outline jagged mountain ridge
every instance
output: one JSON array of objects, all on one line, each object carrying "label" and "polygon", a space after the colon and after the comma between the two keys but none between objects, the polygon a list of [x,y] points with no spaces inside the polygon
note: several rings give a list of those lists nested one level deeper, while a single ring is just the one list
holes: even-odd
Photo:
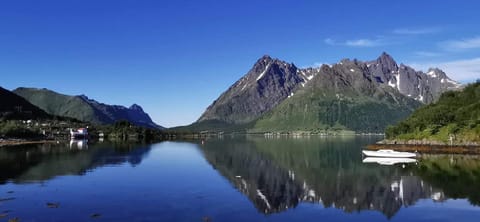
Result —
[{"label": "jagged mountain ridge", "polygon": [[431,68],[425,73],[421,71],[417,71],[410,67],[403,64],[398,65],[391,56],[384,52],[377,60],[365,63],[367,66],[369,72],[381,83],[386,83],[390,86],[397,89],[402,94],[415,99],[423,103],[428,104],[437,100],[442,93],[448,90],[458,89],[462,86],[457,82],[452,80],[441,70],[437,68]]},{"label": "jagged mountain ridge", "polygon": [[[196,123],[200,124],[207,121],[222,121],[229,124],[243,124],[256,120],[272,110],[288,98],[300,92],[312,82],[317,82],[313,88],[317,90],[321,87],[325,88],[322,93],[329,93],[332,88],[338,89],[339,82],[344,85],[340,91],[336,90],[335,97],[344,90],[357,93],[350,93],[353,100],[360,94],[365,97],[372,97],[376,99],[387,96],[386,101],[397,106],[391,106],[392,110],[403,108],[402,115],[397,116],[395,120],[408,114],[420,104],[413,104],[415,100],[422,103],[429,103],[436,100],[443,91],[460,88],[460,84],[447,77],[445,73],[438,69],[430,69],[426,74],[403,64],[398,65],[388,53],[383,53],[378,59],[366,62],[345,59],[334,65],[325,65],[321,67],[300,69],[293,64],[266,56],[259,59],[248,73],[234,84],[209,106]],[[324,70],[334,67],[333,71]],[[329,80],[327,85],[325,80]],[[384,128],[383,124],[380,128]]]},{"label": "jagged mountain ridge", "polygon": [[253,132],[284,131],[321,131],[334,129],[339,130],[352,130],[358,132],[383,132],[386,126],[395,123],[401,119],[406,117],[415,109],[419,107],[421,103],[400,93],[391,87],[378,83],[375,78],[362,71],[366,68],[357,61],[342,60],[342,64],[336,64],[331,67],[326,65],[314,70],[307,70],[307,74],[313,73],[314,77],[306,83],[289,98],[260,118],[256,123]]},{"label": "jagged mountain ridge", "polygon": [[72,96],[61,94],[47,89],[27,88],[21,87],[14,90],[13,92],[49,113],[49,114],[74,118],[83,121],[102,124],[111,124],[121,120],[126,120],[138,126],[153,128],[164,128],[154,123],[149,116],[139,105],[135,104],[128,108],[123,106],[104,104],[89,98],[86,95]]}]

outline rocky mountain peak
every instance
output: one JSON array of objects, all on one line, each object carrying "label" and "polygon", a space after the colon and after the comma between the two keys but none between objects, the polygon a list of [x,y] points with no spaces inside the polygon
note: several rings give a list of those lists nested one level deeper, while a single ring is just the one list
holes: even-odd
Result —
[{"label": "rocky mountain peak", "polygon": [[254,68],[256,67],[260,68],[262,67],[266,67],[266,66],[274,61],[275,60],[268,55],[265,55],[263,56],[257,60],[255,64],[254,63]]},{"label": "rocky mountain peak", "polygon": [[294,73],[297,71],[297,67],[291,63],[288,63],[279,59],[270,57],[269,55],[265,55],[258,59],[257,61],[247,75],[244,84],[250,85],[254,82],[258,82],[261,81],[269,76],[274,75],[283,75],[286,73]]},{"label": "rocky mountain peak", "polygon": [[133,104],[128,108],[131,110],[140,111],[138,112],[143,112],[143,110],[141,106],[137,104],[133,103],[135,104]]},{"label": "rocky mountain peak", "polygon": [[437,78],[442,79],[448,78],[448,77],[445,72],[444,73],[441,69],[437,68],[429,68],[427,72],[425,73],[429,76],[433,78]]},{"label": "rocky mountain peak", "polygon": [[293,66],[293,64],[288,63],[284,61],[280,60],[276,58],[272,58],[272,57],[268,55],[265,55],[263,56],[257,60],[253,67],[254,72],[255,71],[264,70],[266,66],[267,67],[272,65],[285,66]]},{"label": "rocky mountain peak", "polygon": [[385,52],[383,52],[377,59],[375,62],[377,64],[382,67],[382,71],[387,72],[389,72],[394,71],[398,69],[398,66],[395,60],[390,55]]},{"label": "rocky mountain peak", "polygon": [[264,55],[256,61],[249,73],[251,77],[252,74],[253,76],[252,78],[256,76],[261,75],[261,73],[265,74],[268,70],[271,65],[274,61],[270,56],[266,55]]},{"label": "rocky mountain peak", "polygon": [[83,94],[79,95],[78,94],[78,98],[79,98],[83,100],[89,102],[87,101],[91,101],[91,99],[87,96]]},{"label": "rocky mountain peak", "polygon": [[260,59],[259,57],[259,61],[262,60],[273,60],[273,59],[270,55],[267,54],[263,55]]}]

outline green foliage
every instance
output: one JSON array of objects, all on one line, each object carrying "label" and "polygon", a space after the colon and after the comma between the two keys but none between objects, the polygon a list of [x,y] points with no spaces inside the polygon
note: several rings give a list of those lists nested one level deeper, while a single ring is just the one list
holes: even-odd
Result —
[{"label": "green foliage", "polygon": [[69,129],[88,127],[88,130],[90,138],[96,138],[101,133],[103,133],[103,137],[106,137],[111,140],[130,141],[142,141],[147,142],[155,140],[161,140],[165,136],[164,132],[159,130],[136,126],[127,121],[121,121],[108,125],[98,125],[68,120],[59,120],[54,118],[49,120],[35,121],[28,123],[24,121],[16,120],[0,121],[0,137],[10,139],[10,138],[25,139],[50,139],[63,140],[70,139]]},{"label": "green foliage", "polygon": [[183,126],[171,128],[166,131],[172,134],[189,134],[201,132],[214,132],[235,133],[244,133],[248,131],[246,130],[253,126],[253,122],[244,124],[232,124],[217,120],[207,120],[205,121],[197,122],[187,126]]},{"label": "green foliage", "polygon": [[133,125],[131,123],[126,120],[120,120],[122,121],[117,121],[114,125],[114,129],[124,129],[129,128]]},{"label": "green foliage", "polygon": [[384,132],[386,126],[395,123],[409,115],[413,109],[420,105],[417,103],[410,103],[398,104],[394,102],[388,101],[388,98],[380,99],[361,94],[347,95],[330,95],[321,92],[317,92],[312,94],[306,95],[298,94],[286,100],[256,122],[253,132],[278,131],[303,131],[318,132],[327,131],[350,130],[358,132]]},{"label": "green foliage", "polygon": [[450,91],[442,94],[438,102],[421,108],[417,110],[408,118],[402,121],[396,125],[387,127],[386,132],[387,138],[410,139],[432,139],[447,142],[451,136],[457,141],[480,141],[480,83],[475,83],[468,86],[461,91]]},{"label": "green foliage", "polygon": [[41,135],[31,129],[25,127],[18,121],[4,121],[0,122],[0,136],[10,138],[31,138],[40,137]]},{"label": "green foliage", "polygon": [[135,141],[149,141],[162,138],[163,132],[159,130],[142,127],[135,126],[135,125],[125,120],[122,120],[110,125],[98,125],[96,131],[100,131],[104,133],[109,140],[115,140],[128,141],[126,140]]}]

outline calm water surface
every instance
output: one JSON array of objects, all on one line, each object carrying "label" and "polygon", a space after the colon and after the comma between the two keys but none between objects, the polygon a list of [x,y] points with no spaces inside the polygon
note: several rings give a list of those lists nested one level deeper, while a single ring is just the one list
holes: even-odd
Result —
[{"label": "calm water surface", "polygon": [[0,222],[17,217],[23,221],[233,221],[477,221],[480,216],[480,158],[475,156],[451,156],[434,155],[423,158],[418,163],[387,165],[362,162],[361,150],[364,145],[375,142],[378,138],[370,137],[305,138],[301,139],[287,138],[271,139],[253,138],[217,139],[207,140],[203,145],[199,142],[165,142],[149,145],[78,144],[11,147],[0,148]]}]

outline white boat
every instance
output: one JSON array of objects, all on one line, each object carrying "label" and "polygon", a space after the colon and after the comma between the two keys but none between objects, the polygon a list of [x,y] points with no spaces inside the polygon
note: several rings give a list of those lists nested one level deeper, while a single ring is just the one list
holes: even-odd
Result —
[{"label": "white boat", "polygon": [[416,163],[417,161],[416,159],[410,158],[398,158],[380,157],[368,157],[362,160],[363,163],[376,163],[382,165],[388,165],[401,164]]},{"label": "white boat", "polygon": [[416,157],[416,154],[415,153],[407,152],[400,152],[388,149],[382,149],[375,151],[367,150],[363,150],[362,153],[367,156],[374,157],[382,157],[401,158],[411,158]]},{"label": "white boat", "polygon": [[70,129],[71,139],[86,139],[88,136],[88,132],[86,128],[81,128],[76,131],[72,131],[74,130]]}]

